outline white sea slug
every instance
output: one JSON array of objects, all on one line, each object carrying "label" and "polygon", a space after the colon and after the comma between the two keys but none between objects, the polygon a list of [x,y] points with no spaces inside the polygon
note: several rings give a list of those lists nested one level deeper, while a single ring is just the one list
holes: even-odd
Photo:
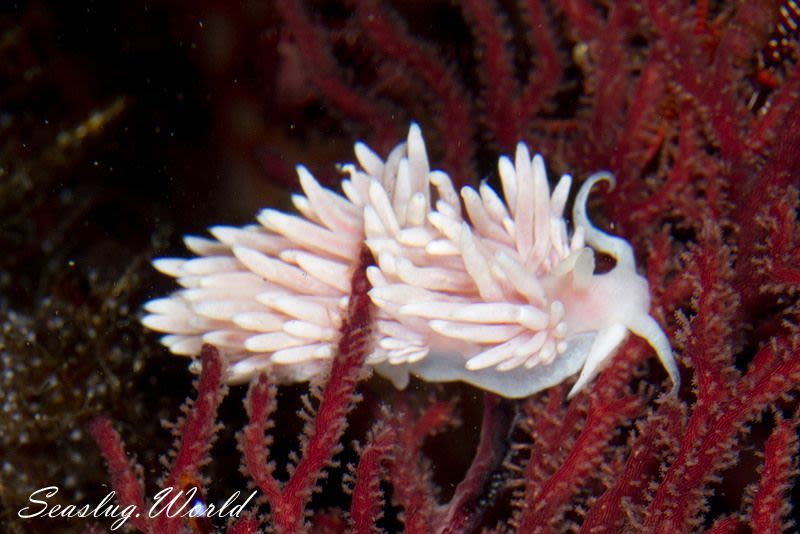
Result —
[{"label": "white sea slug", "polygon": [[[575,198],[571,236],[562,214],[571,188],[571,176],[563,175],[551,194],[542,157],[531,157],[525,144],[518,144],[515,161],[500,157],[499,170],[505,202],[484,182],[478,190],[462,188],[460,198],[446,173],[430,170],[425,146],[419,127],[411,125],[407,142],[396,147],[384,161],[360,142],[354,147],[359,164],[342,166],[349,178],[342,181],[343,196],[322,187],[303,166],[297,167],[303,194],[292,197],[299,216],[265,208],[258,216],[259,224],[241,228],[218,226],[209,230],[215,239],[186,237],[186,246],[200,258],[155,260],[155,268],[176,278],[183,289],[145,304],[144,326],[167,334],[161,340],[175,354],[196,356],[204,342],[217,346],[229,359],[228,381],[241,382],[266,369],[280,382],[303,381],[322,371],[333,354],[350,289],[350,279],[360,248],[365,242],[377,260],[367,273],[373,288],[369,293],[377,309],[374,348],[366,363],[402,389],[412,373],[428,381],[464,381],[507,397],[519,398],[536,393],[581,372],[569,395],[582,391],[631,332],[649,341],[677,389],[679,375],[668,340],[649,312],[648,282],[637,273],[631,245],[592,226],[586,214],[586,202],[593,184],[613,177],[600,172],[586,179]],[[613,270],[595,274],[595,249],[616,259]]]}]

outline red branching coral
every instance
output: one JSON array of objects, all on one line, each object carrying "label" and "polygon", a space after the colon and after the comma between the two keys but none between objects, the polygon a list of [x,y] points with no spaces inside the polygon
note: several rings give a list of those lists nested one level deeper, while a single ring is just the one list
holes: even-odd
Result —
[{"label": "red branching coral", "polygon": [[372,532],[378,521],[382,516],[383,507],[380,486],[380,481],[386,472],[386,464],[391,457],[392,445],[396,439],[392,428],[388,424],[377,423],[373,428],[368,437],[366,446],[360,451],[360,458],[354,475],[355,481],[352,493],[351,510],[351,526],[354,532],[359,534]]},{"label": "red branching coral", "polygon": [[[282,484],[273,475],[274,466],[269,462],[267,450],[272,441],[265,433],[270,428],[270,418],[276,406],[275,389],[263,373],[251,386],[246,403],[250,422],[241,434],[243,467],[270,505],[270,522],[278,532],[297,532],[305,523],[306,507],[324,468],[332,464],[333,458],[341,448],[339,443],[346,426],[346,416],[357,399],[354,390],[368,351],[371,325],[366,268],[373,260],[366,248],[353,276],[347,323],[343,325],[338,355],[333,364],[325,387],[319,396],[319,405],[315,412],[310,406],[304,415],[308,422],[301,446],[302,457],[292,466],[290,479]],[[176,434],[180,439],[172,464],[161,486],[177,492],[186,490],[185,480],[201,479],[200,467],[207,461],[215,432],[219,429],[215,422],[219,405],[227,391],[222,382],[224,364],[215,348],[205,344],[202,355],[203,372],[199,381],[197,400],[185,406],[186,418],[178,424]],[[146,507],[142,487],[126,457],[120,436],[115,432],[106,418],[101,417],[93,422],[90,429],[109,465],[113,486],[123,507],[132,506],[137,510],[156,512],[131,517],[133,524],[144,532],[177,532],[188,519],[182,514],[159,513],[155,506]],[[246,517],[231,528],[247,532],[254,519]]]},{"label": "red branching coral", "polygon": [[[173,494],[186,489],[186,482],[200,479],[202,466],[209,461],[209,454],[214,437],[219,428],[216,424],[216,416],[219,405],[226,392],[222,379],[223,373],[223,363],[214,347],[205,346],[202,355],[204,370],[197,387],[198,395],[194,402],[190,401],[184,406],[185,418],[176,425],[175,434],[179,441],[168,471],[160,485],[163,491],[171,488]],[[184,519],[180,514],[157,513],[156,507],[146,506],[142,481],[142,470],[128,461],[122,441],[108,419],[100,416],[91,423],[90,430],[108,464],[112,486],[116,493],[118,502],[122,508],[132,507],[139,512],[130,516],[131,523],[142,532],[155,533],[180,532]],[[153,514],[144,512],[153,510]]]},{"label": "red branching coral", "polygon": [[785,493],[791,486],[790,479],[797,475],[797,465],[796,456],[798,452],[798,443],[797,430],[791,421],[781,421],[770,436],[765,446],[765,458],[764,471],[753,504],[752,523],[761,527],[771,525],[777,529],[781,526],[783,518],[788,516],[790,508],[784,497]]},{"label": "red branching coral", "polygon": [[[484,162],[484,151],[508,150],[520,139],[538,148],[557,169],[578,169],[578,178],[604,167],[616,175],[617,185],[598,199],[596,218],[632,243],[652,288],[653,314],[667,331],[682,368],[684,386],[677,396],[659,396],[665,378],[645,343],[630,339],[588,391],[567,402],[564,384],[515,404],[486,395],[481,423],[466,417],[464,397],[446,402],[408,392],[358,409],[377,421],[354,430],[362,444],[350,449],[342,439],[359,395],[355,392],[372,320],[363,271],[371,259],[364,257],[354,275],[349,314],[326,387],[313,390],[305,410],[306,428],[284,482],[268,452],[277,399],[268,375],[252,383],[246,404],[250,421],[240,437],[244,471],[261,493],[258,503],[230,529],[246,533],[262,523],[284,533],[314,528],[324,531],[474,532],[483,529],[524,532],[573,531],[600,532],[779,531],[788,529],[796,498],[800,368],[800,234],[798,192],[800,185],[800,74],[797,31],[789,31],[775,2],[614,1],[608,2],[527,0],[516,4],[467,0],[457,5],[350,0],[315,13],[316,2],[279,0],[281,45],[286,57],[278,86],[303,74],[312,101],[347,131],[356,132],[374,146],[387,148],[413,117],[433,133],[434,158],[462,183],[475,179]],[[200,469],[215,431],[214,416],[220,397],[219,362],[207,347],[198,398],[183,424],[182,441],[165,483],[174,485],[183,473],[201,481]],[[107,419],[99,419],[92,430],[105,455],[120,502],[144,506],[143,492]],[[442,488],[436,469],[461,443],[431,450],[429,444],[452,433],[457,420],[481,432],[470,468],[450,482],[455,491]],[[345,488],[337,498],[314,500],[323,477],[345,471]],[[766,61],[779,33],[787,43]],[[140,519],[134,526],[148,532],[155,525]],[[431,28],[417,21],[436,16]],[[289,101],[299,111],[309,102]],[[268,514],[257,519],[260,504]]]},{"label": "red branching coral", "polygon": [[301,456],[292,468],[289,480],[282,484],[274,478],[266,452],[271,440],[265,436],[271,413],[275,407],[275,389],[269,383],[268,377],[262,374],[251,387],[247,403],[250,422],[243,432],[242,448],[246,472],[252,477],[270,505],[272,523],[278,532],[296,532],[302,527],[308,502],[325,467],[333,464],[333,457],[341,450],[340,441],[346,426],[346,417],[357,397],[353,393],[363,364],[368,354],[371,323],[371,304],[367,294],[369,284],[366,278],[366,268],[371,262],[371,254],[364,249],[353,277],[347,320],[343,326],[337,354],[324,389],[319,397],[319,405],[315,412],[309,405],[304,415],[308,422],[301,444]]}]

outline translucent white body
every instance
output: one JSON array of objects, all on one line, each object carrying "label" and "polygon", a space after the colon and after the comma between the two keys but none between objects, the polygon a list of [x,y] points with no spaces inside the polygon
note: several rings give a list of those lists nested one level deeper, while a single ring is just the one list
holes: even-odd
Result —
[{"label": "translucent white body", "polygon": [[[570,395],[584,389],[631,331],[649,341],[677,387],[679,377],[668,340],[650,314],[647,280],[638,275],[629,243],[593,228],[584,209],[593,184],[612,177],[603,172],[586,179],[577,195],[573,212],[573,231],[569,233],[563,214],[572,179],[565,174],[551,192],[541,156],[531,157],[524,144],[518,145],[514,162],[504,157],[498,161],[504,200],[485,183],[477,190],[465,187],[458,196],[445,172],[431,171],[420,129],[412,124],[407,142],[397,147],[384,161],[362,144],[355,145],[359,165],[342,166],[349,177],[342,182],[343,196],[321,187],[303,166],[297,169],[304,194],[293,197],[299,216],[263,209],[258,224],[244,228],[212,227],[213,240],[191,237],[185,242],[201,258],[155,260],[156,268],[177,278],[184,289],[146,304],[145,326],[169,334],[161,338],[173,353],[195,356],[203,342],[217,345],[230,359],[229,380],[238,383],[265,369],[282,381],[302,381],[317,373],[333,355],[349,292],[349,281],[359,249],[366,242],[377,261],[368,271],[377,317],[373,352],[366,362],[402,389],[412,373],[427,381],[461,380],[507,397],[525,397],[580,373]],[[617,264],[607,273],[595,274],[594,250],[613,256]]]}]

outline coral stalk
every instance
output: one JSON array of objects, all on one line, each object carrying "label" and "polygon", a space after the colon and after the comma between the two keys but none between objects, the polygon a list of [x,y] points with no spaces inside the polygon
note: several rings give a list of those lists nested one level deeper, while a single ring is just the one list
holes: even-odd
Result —
[{"label": "coral stalk", "polygon": [[307,437],[302,454],[288,481],[281,485],[272,475],[265,450],[269,443],[264,436],[268,419],[274,407],[274,390],[263,373],[252,386],[248,401],[250,422],[244,431],[243,446],[246,466],[271,506],[271,518],[278,532],[295,532],[303,528],[307,504],[324,469],[340,449],[340,439],[347,425],[346,416],[359,397],[354,392],[365,359],[371,349],[370,336],[372,321],[371,303],[367,294],[370,287],[366,277],[366,269],[372,262],[371,254],[364,248],[352,278],[352,288],[346,321],[343,325],[337,352],[316,413],[306,430]]}]

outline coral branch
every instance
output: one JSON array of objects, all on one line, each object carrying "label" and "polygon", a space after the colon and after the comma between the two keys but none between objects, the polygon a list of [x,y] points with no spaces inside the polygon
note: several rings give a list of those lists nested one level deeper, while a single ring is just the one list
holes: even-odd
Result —
[{"label": "coral branch", "polygon": [[439,517],[437,521],[441,534],[453,534],[474,528],[478,524],[482,512],[487,503],[481,499],[485,491],[490,491],[491,477],[500,467],[509,447],[511,416],[504,408],[502,399],[487,392],[484,396],[484,410],[482,419],[479,445],[472,462],[464,478],[458,485],[449,503],[438,513]]},{"label": "coral branch", "polygon": [[[766,406],[797,386],[800,375],[800,353],[795,349],[781,349],[778,353],[768,350],[773,357],[768,369],[760,370],[758,380],[750,380],[745,376],[738,394],[726,402],[717,401],[723,406],[711,408],[705,404],[696,407],[690,419],[680,451],[667,472],[648,509],[646,528],[654,528],[658,525],[665,528],[688,529],[697,523],[697,515],[706,505],[703,499],[703,493],[712,476],[735,459],[735,439],[745,423],[750,420]],[[755,357],[765,363],[769,360],[766,347]]]},{"label": "coral branch", "polygon": [[300,459],[287,482],[281,487],[272,475],[272,468],[267,462],[266,447],[270,444],[263,436],[268,427],[267,419],[273,410],[274,390],[269,384],[267,376],[263,375],[252,385],[248,403],[251,420],[244,432],[243,445],[246,470],[251,472],[271,506],[272,521],[279,532],[295,532],[303,528],[307,505],[324,468],[331,463],[334,456],[340,449],[340,439],[347,425],[346,416],[358,399],[354,392],[356,384],[362,372],[363,363],[371,349],[370,336],[372,325],[371,303],[367,294],[370,287],[366,275],[366,270],[373,260],[368,250],[363,248],[352,278],[347,318],[341,328],[341,338],[317,412],[306,431],[307,439]]},{"label": "coral branch", "polygon": [[404,66],[409,75],[419,79],[433,93],[427,97],[442,112],[433,114],[440,134],[448,139],[445,149],[444,166],[454,176],[456,184],[466,185],[472,174],[471,162],[475,155],[474,130],[471,116],[473,111],[466,94],[452,69],[438,59],[435,54],[421,43],[411,38],[405,30],[401,22],[392,19],[382,8],[377,0],[357,0],[356,5],[356,14],[358,22],[380,52],[384,54],[390,62],[398,62]]},{"label": "coral branch", "polygon": [[743,531],[746,525],[739,518],[723,518],[723,519],[716,521],[712,527],[705,531],[706,534],[736,534]]},{"label": "coral branch", "polygon": [[560,519],[569,500],[596,472],[596,468],[603,460],[604,452],[614,428],[622,422],[636,417],[642,410],[642,400],[634,395],[596,406],[590,411],[584,428],[565,460],[540,490],[538,498],[532,499],[526,496],[522,511],[517,521],[519,532],[532,532],[547,526]]},{"label": "coral branch", "polygon": [[616,476],[616,482],[593,504],[582,525],[582,531],[590,532],[604,528],[614,531],[621,530],[632,518],[628,515],[631,508],[639,508],[646,504],[648,485],[657,480],[665,451],[673,451],[677,442],[681,439],[685,416],[685,408],[675,398],[667,398],[662,403],[658,410],[642,424],[638,436],[635,440],[623,471]]},{"label": "coral branch", "polygon": [[575,28],[581,40],[586,41],[599,37],[603,24],[599,14],[590,3],[585,0],[567,0],[562,3],[561,7],[564,11],[570,22]]},{"label": "coral branch", "polygon": [[[122,508],[133,506],[135,510],[146,510],[141,482],[135,473],[138,468],[127,457],[121,437],[113,428],[111,422],[107,417],[99,416],[89,425],[89,430],[107,463],[113,489],[116,494],[117,501]],[[148,514],[133,514],[131,519],[135,527],[143,532],[154,532]]]},{"label": "coral branch", "polygon": [[721,393],[720,389],[731,389],[738,378],[738,374],[732,364],[732,332],[729,326],[738,309],[739,301],[731,285],[733,275],[729,248],[722,242],[721,229],[709,221],[702,230],[700,245],[693,251],[690,261],[696,268],[697,272],[694,279],[696,300],[695,305],[697,312],[688,325],[686,356],[694,367],[699,399],[703,401],[710,400]]},{"label": "coral branch", "polygon": [[540,0],[525,0],[522,4],[523,14],[530,29],[528,37],[535,47],[537,68],[533,70],[528,77],[528,81],[521,93],[518,106],[519,120],[522,129],[521,134],[525,133],[526,125],[530,124],[533,118],[542,111],[543,106],[558,88],[564,65],[556,44],[557,40],[551,29],[550,21]]},{"label": "coral branch", "polygon": [[383,503],[381,499],[380,480],[382,475],[387,469],[386,463],[392,458],[392,450],[396,437],[392,427],[382,422],[378,422],[371,431],[366,445],[361,452],[355,475],[356,482],[353,489],[350,514],[352,530],[358,534],[371,534],[377,530],[377,522],[382,516]]},{"label": "coral branch", "polygon": [[241,518],[228,528],[226,532],[228,534],[255,534],[259,532],[259,527],[260,523],[256,518],[251,515],[246,516]]},{"label": "coral branch", "polygon": [[275,409],[275,401],[276,389],[269,381],[267,375],[261,374],[250,386],[246,403],[249,422],[241,434],[242,438],[240,445],[247,472],[270,503],[276,502],[280,499],[281,493],[280,486],[277,480],[273,477],[274,465],[269,461],[267,451],[273,440],[266,433],[272,425],[271,417]]},{"label": "coral branch", "polygon": [[793,478],[798,475],[798,446],[797,425],[796,421],[786,420],[780,422],[768,439],[765,448],[765,456],[764,467],[758,489],[753,504],[751,519],[752,526],[755,532],[776,532],[787,531],[794,525],[794,521],[789,520],[790,506],[786,493],[791,487]]},{"label": "coral branch", "polygon": [[298,495],[314,486],[323,468],[330,460],[339,446],[339,441],[347,425],[346,416],[358,398],[354,393],[356,384],[362,372],[363,363],[371,349],[370,334],[372,326],[371,302],[367,294],[370,287],[366,275],[366,269],[373,261],[370,252],[364,248],[352,279],[347,319],[343,325],[340,341],[314,422],[314,428],[303,456],[294,473],[284,488],[284,495]]},{"label": "coral branch", "polygon": [[395,409],[394,425],[397,437],[394,460],[391,467],[391,479],[396,500],[404,509],[403,519],[406,533],[420,534],[429,532],[434,522],[434,514],[436,506],[435,493],[430,470],[422,458],[420,449],[424,440],[428,435],[442,430],[443,426],[451,422],[452,403],[435,403],[415,422],[407,407],[400,403]]},{"label": "coral branch", "polygon": [[329,101],[332,109],[357,122],[369,124],[376,138],[375,146],[382,150],[388,150],[398,137],[399,130],[396,124],[385,119],[390,115],[379,106],[346,83],[339,74],[340,69],[327,45],[324,32],[313,24],[299,0],[281,0],[277,4],[286,26],[294,37],[294,44],[298,49],[306,65],[314,65],[307,73],[319,90]]},{"label": "coral branch", "polygon": [[[196,385],[198,393],[195,402],[187,401],[183,408],[186,417],[177,425],[179,440],[177,452],[171,468],[162,481],[162,491],[168,491],[166,503],[178,492],[184,490],[182,480],[199,480],[201,467],[209,461],[211,447],[220,427],[215,423],[219,404],[228,392],[222,380],[224,363],[215,347],[203,345],[201,353],[203,371]],[[117,493],[120,504],[124,506],[135,506],[139,512],[131,517],[134,525],[143,532],[171,533],[179,531],[184,521],[179,510],[166,509],[165,506],[153,511],[153,517],[147,512],[141,484],[134,474],[134,468],[127,460],[121,438],[113,429],[108,419],[100,417],[91,424],[90,430],[108,464],[113,486]]]},{"label": "coral branch", "polygon": [[595,83],[593,115],[589,121],[594,132],[601,132],[605,134],[592,139],[592,146],[586,147],[589,151],[587,160],[596,168],[607,167],[609,158],[613,151],[613,145],[620,140],[620,125],[612,122],[611,117],[620,115],[626,106],[629,90],[624,71],[631,68],[626,52],[627,41],[631,38],[638,15],[632,3],[622,2],[613,5],[606,26],[603,31],[607,38],[598,43],[602,48],[598,52],[598,74]]},{"label": "coral branch", "polygon": [[209,461],[209,454],[218,430],[215,420],[218,408],[227,392],[223,379],[223,362],[216,348],[205,344],[200,352],[203,369],[197,388],[198,394],[197,399],[185,407],[186,417],[178,426],[177,434],[180,438],[177,455],[162,487],[177,487],[180,479],[186,475],[197,479],[201,467]]},{"label": "coral branch", "polygon": [[523,136],[519,113],[519,104],[517,99],[519,88],[515,80],[513,60],[509,53],[506,24],[493,0],[466,0],[460,4],[466,19],[470,24],[480,48],[480,72],[484,88],[487,118],[486,126],[491,130],[501,150],[510,151]]}]

